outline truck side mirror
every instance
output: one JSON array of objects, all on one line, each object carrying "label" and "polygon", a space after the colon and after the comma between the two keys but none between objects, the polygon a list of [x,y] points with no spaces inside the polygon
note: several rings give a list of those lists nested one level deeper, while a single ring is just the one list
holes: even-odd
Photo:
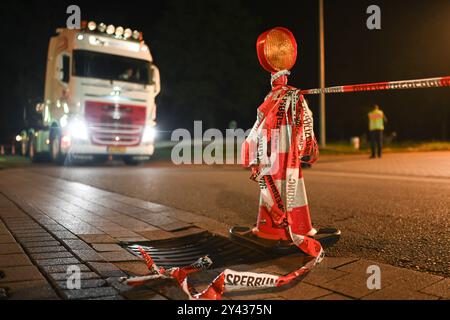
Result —
[{"label": "truck side mirror", "polygon": [[63,55],[62,59],[62,68],[61,73],[62,71],[62,76],[61,81],[65,83],[69,83],[70,77],[70,56],[66,55]]},{"label": "truck side mirror", "polygon": [[70,78],[70,56],[63,54],[60,58],[58,65],[57,64],[55,75],[56,79],[57,79],[63,83],[67,84],[69,82]]},{"label": "truck side mirror", "polygon": [[155,86],[155,96],[156,96],[160,93],[161,89],[160,82],[160,73],[158,68],[154,65],[152,65],[152,77],[153,83]]}]

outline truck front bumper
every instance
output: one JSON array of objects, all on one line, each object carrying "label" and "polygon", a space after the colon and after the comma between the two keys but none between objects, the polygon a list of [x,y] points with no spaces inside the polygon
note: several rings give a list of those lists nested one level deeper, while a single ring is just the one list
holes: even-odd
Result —
[{"label": "truck front bumper", "polygon": [[145,157],[150,157],[154,152],[154,143],[143,143],[137,146],[105,146],[95,145],[88,141],[84,141],[72,140],[69,147],[62,148],[62,152],[66,154],[70,154],[74,156],[85,156],[110,155],[120,157],[128,156]]}]

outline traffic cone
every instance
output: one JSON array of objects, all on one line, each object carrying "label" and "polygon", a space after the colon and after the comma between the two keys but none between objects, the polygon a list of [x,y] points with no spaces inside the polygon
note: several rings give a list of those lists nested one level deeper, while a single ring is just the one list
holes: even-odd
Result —
[{"label": "traffic cone", "polygon": [[[312,226],[306,193],[299,159],[303,156],[310,155],[313,162],[317,155],[318,148],[312,129],[312,121],[306,102],[296,89],[287,85],[287,78],[297,58],[297,43],[292,33],[285,28],[276,27],[263,33],[257,39],[257,56],[262,67],[271,74],[271,91],[264,101],[258,108],[258,116],[254,126],[246,140],[249,144],[244,144],[242,158],[246,167],[254,163],[251,179],[256,181],[257,177],[264,176],[265,181],[260,181],[261,195],[257,222],[256,227],[252,228],[236,226],[230,229],[230,235],[234,240],[246,243],[261,249],[279,253],[290,253],[298,249],[295,239],[302,236],[313,237],[320,242],[333,238],[339,240],[340,230],[333,228],[324,228],[316,231]],[[263,130],[280,129],[280,138],[270,136],[270,142],[275,141],[270,148],[275,146],[278,159],[278,170],[269,174],[260,158],[252,153],[251,143],[257,146],[268,146],[269,137]],[[296,136],[291,136],[294,128],[300,128],[295,131]],[[299,114],[301,119],[294,120],[294,116]],[[254,169],[266,171],[253,173]],[[270,169],[276,169],[271,165],[276,163],[271,161]],[[298,169],[298,177],[292,174]],[[266,141],[262,140],[260,136],[267,137]],[[300,146],[304,146],[301,151],[305,153],[300,154]],[[301,108],[297,109],[297,104],[301,104]],[[259,155],[260,150],[257,149],[256,155]],[[296,107],[291,109],[291,103]],[[268,151],[261,148],[261,152]]]},{"label": "traffic cone", "polygon": [[257,221],[257,225],[252,229],[252,233],[259,238],[270,240],[289,240],[289,236],[286,231],[286,227],[276,226],[273,222],[266,207],[260,205]]},{"label": "traffic cone", "polygon": [[[316,231],[312,225],[309,208],[307,201],[307,196],[302,175],[301,169],[299,169],[299,181],[295,196],[297,205],[287,212],[287,221],[289,224],[293,233],[301,235],[306,235],[310,236],[314,235]],[[256,236],[264,239],[275,240],[290,240],[290,235],[287,230],[286,225],[276,225],[273,220],[266,206],[260,204],[256,228],[255,226],[252,231]],[[270,210],[275,211],[279,210],[274,203],[274,205]]]}]

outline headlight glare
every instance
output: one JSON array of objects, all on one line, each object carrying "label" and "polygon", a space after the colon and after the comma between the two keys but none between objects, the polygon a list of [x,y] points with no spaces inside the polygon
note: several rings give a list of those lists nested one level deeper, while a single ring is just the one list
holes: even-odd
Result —
[{"label": "headlight glare", "polygon": [[145,143],[149,142],[153,142],[154,141],[156,137],[156,132],[157,134],[155,127],[147,125],[144,130],[142,140]]},{"label": "headlight glare", "polygon": [[88,130],[87,126],[85,122],[79,119],[74,119],[69,122],[68,128],[68,132],[71,137],[76,139],[83,140],[87,140],[89,135],[88,134]]}]

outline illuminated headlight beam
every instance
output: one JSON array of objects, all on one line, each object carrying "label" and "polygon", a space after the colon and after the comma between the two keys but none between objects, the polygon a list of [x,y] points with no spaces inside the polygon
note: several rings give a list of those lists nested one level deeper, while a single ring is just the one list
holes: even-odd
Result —
[{"label": "illuminated headlight beam", "polygon": [[85,121],[78,119],[74,119],[69,122],[67,131],[69,136],[72,138],[82,140],[87,140],[89,136],[88,131],[87,125],[86,125]]},{"label": "illuminated headlight beam", "polygon": [[156,128],[152,126],[147,125],[144,130],[142,138],[142,141],[145,143],[152,142],[155,140],[157,133]]}]

